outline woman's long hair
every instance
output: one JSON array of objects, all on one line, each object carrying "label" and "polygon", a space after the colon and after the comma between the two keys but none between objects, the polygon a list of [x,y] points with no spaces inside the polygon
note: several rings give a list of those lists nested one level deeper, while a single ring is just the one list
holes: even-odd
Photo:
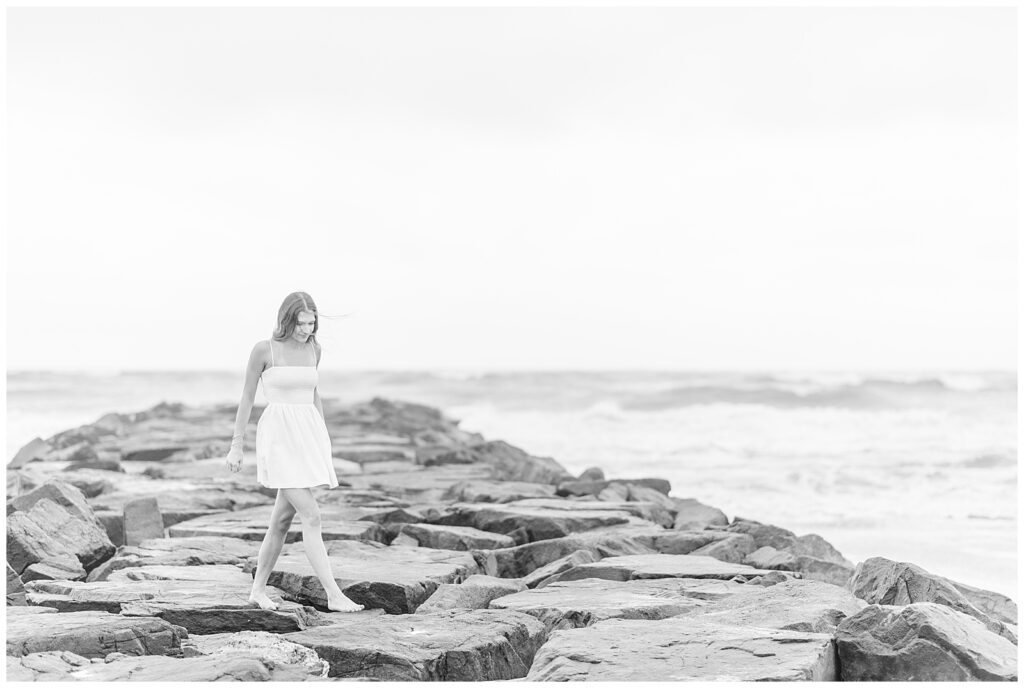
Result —
[{"label": "woman's long hair", "polygon": [[304,292],[293,292],[286,297],[280,306],[277,318],[277,327],[273,333],[273,339],[280,341],[290,338],[297,326],[297,318],[299,313],[303,311],[311,311],[314,315],[314,323],[313,332],[309,338],[314,344],[318,343],[316,337],[319,327],[319,314],[315,303],[310,295]]}]

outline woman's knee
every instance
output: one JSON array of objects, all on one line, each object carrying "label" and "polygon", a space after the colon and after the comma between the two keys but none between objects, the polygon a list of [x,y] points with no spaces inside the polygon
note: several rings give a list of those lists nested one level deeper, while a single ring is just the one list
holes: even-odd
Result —
[{"label": "woman's knee", "polygon": [[294,511],[289,513],[281,514],[272,519],[270,526],[275,532],[282,533],[287,533],[291,526],[294,515]]},{"label": "woman's knee", "polygon": [[316,510],[312,510],[306,513],[301,513],[300,516],[304,527],[321,528],[321,516],[319,511],[317,508]]}]

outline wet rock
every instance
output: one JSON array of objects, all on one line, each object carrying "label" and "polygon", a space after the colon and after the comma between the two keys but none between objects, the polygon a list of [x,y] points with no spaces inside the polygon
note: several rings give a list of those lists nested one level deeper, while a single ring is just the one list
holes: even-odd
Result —
[{"label": "wet rock", "polygon": [[[66,562],[67,555],[74,555],[86,571],[109,559],[115,550],[106,533],[98,524],[94,516],[87,520],[78,517],[47,498],[41,498],[34,502],[28,511],[17,511],[9,515],[7,521],[7,559],[16,572],[22,573],[30,564]],[[68,568],[69,564],[61,563],[64,568]]]},{"label": "wet rock", "polygon": [[[235,537],[240,539],[262,541],[266,533],[273,506],[263,506],[206,516],[177,524],[167,529],[171,538],[210,536]],[[381,542],[385,539],[384,529],[371,521],[346,520],[340,517],[351,513],[347,508],[321,504],[322,536],[323,540],[371,540]],[[301,537],[301,517],[296,513],[285,542],[294,542]]]},{"label": "wet rock", "polygon": [[144,540],[163,537],[164,531],[163,519],[156,498],[143,498],[129,501],[124,506],[123,513],[125,540],[125,544],[129,546],[137,545]]},{"label": "wet rock", "polygon": [[25,593],[22,580],[17,572],[7,563],[7,586],[6,590],[7,606],[23,606],[26,604],[25,597]]},{"label": "wet rock", "polygon": [[890,605],[905,605],[915,603],[929,602],[947,606],[977,619],[990,630],[1016,643],[1017,637],[1015,630],[999,619],[991,616],[972,604],[968,598],[948,579],[930,573],[918,566],[904,562],[897,562],[881,557],[872,557],[859,564],[849,582],[849,587],[855,596],[871,604]]},{"label": "wet rock", "polygon": [[720,525],[725,526],[729,523],[728,518],[721,510],[704,504],[695,499],[689,498],[677,498],[673,500],[676,506],[676,515],[673,527],[677,530],[699,530],[704,529],[711,525]]},{"label": "wet rock", "polygon": [[28,603],[55,608],[62,612],[101,611],[135,617],[155,617],[198,634],[217,633],[244,630],[259,630],[280,633],[299,630],[318,623],[318,616],[314,610],[281,599],[279,591],[268,588],[268,596],[279,604],[278,610],[265,610],[249,603],[248,596],[252,583],[251,577],[232,566],[217,567],[158,567],[158,571],[147,571],[148,567],[128,569],[118,572],[123,579],[98,582],[38,581],[26,584]]},{"label": "wet rock", "polygon": [[546,498],[555,496],[555,488],[548,484],[529,482],[490,480],[464,480],[452,485],[442,497],[447,500],[465,502],[480,502],[503,503],[530,498]]},{"label": "wet rock", "polygon": [[188,641],[183,643],[183,649],[187,648],[192,651],[186,656],[233,656],[242,654],[261,659],[274,665],[294,669],[311,678],[326,678],[330,666],[312,650],[296,643],[285,640],[279,635],[260,631],[238,631],[240,632],[190,636]]},{"label": "wet rock", "polygon": [[526,681],[755,681],[836,680],[835,650],[830,636],[775,629],[727,626],[688,616],[676,616],[658,621],[608,619],[584,628],[555,631],[537,654]]},{"label": "wet rock", "polygon": [[622,582],[594,579],[584,579],[570,582],[555,582],[545,586],[505,596],[491,602],[490,607],[494,609],[509,609],[529,614],[544,623],[549,631],[588,626],[603,619],[614,618],[657,620],[708,607],[709,602],[685,595],[687,581],[679,579],[638,580]]},{"label": "wet rock", "polygon": [[579,580],[586,578],[598,578],[615,581],[622,581],[639,579],[679,577],[688,578],[712,578],[728,580],[736,576],[753,576],[768,573],[768,571],[729,562],[724,562],[707,556],[689,555],[640,554],[639,555],[607,557],[593,563],[579,565],[553,577],[551,582]]},{"label": "wet rock", "polygon": [[463,551],[467,551],[471,549],[494,549],[514,546],[515,542],[508,536],[480,530],[471,527],[444,525],[420,524],[404,524],[399,527],[398,533],[412,538],[418,546]]},{"label": "wet rock", "polygon": [[331,625],[285,635],[284,639],[312,648],[330,664],[329,676],[335,678],[362,678],[391,681],[425,681],[429,680],[470,681],[506,680],[526,676],[536,651],[547,637],[543,625],[528,615],[502,610],[458,610],[404,616],[375,616],[369,622],[354,615],[334,615],[340,618]]},{"label": "wet rock", "polygon": [[156,566],[204,566],[226,564],[239,566],[258,554],[260,542],[229,537],[204,537],[156,538],[142,541],[137,547],[120,547],[115,556],[89,574],[88,581],[104,581],[114,572],[129,567]]},{"label": "wet rock", "polygon": [[161,619],[141,617],[129,617],[102,612],[40,613],[31,611],[33,607],[8,607],[7,612],[7,655],[18,656],[39,652],[64,650],[88,658],[102,658],[111,652],[117,651],[130,655],[155,654],[167,654],[179,650],[181,638],[188,636],[184,630]]},{"label": "wet rock", "polygon": [[[381,609],[390,614],[411,614],[443,583],[457,583],[478,572],[478,565],[470,553],[421,547],[409,548],[372,542],[333,540],[325,543],[334,577],[346,596],[368,609]],[[326,593],[308,561],[301,544],[285,546],[269,579],[269,584],[284,591],[293,599],[326,608]],[[248,572],[255,570],[256,560],[251,558],[244,569]]]},{"label": "wet rock", "polygon": [[840,623],[835,636],[842,674],[841,681],[979,681],[1017,681],[1017,648],[1013,643],[989,630],[977,619],[945,605],[921,601],[903,606],[871,605]]},{"label": "wet rock", "polygon": [[443,584],[416,610],[417,614],[461,608],[466,609],[486,609],[491,601],[526,589],[524,584],[516,579],[505,579],[476,574],[471,576],[460,584]]}]

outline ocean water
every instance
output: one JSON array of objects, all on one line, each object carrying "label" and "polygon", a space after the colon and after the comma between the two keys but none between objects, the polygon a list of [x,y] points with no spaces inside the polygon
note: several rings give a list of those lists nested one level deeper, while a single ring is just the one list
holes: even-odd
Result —
[{"label": "ocean water", "polygon": [[[320,394],[350,403],[379,396],[434,405],[489,439],[503,439],[534,454],[554,457],[573,473],[598,465],[610,477],[661,477],[672,481],[672,496],[696,498],[727,513],[825,537],[854,563],[875,555],[907,561],[958,581],[1017,597],[1017,382],[1015,373],[799,374],[605,372],[475,373],[322,371]],[[93,421],[105,413],[139,411],[162,401],[196,404],[238,402],[242,373],[200,372],[8,373],[7,458],[29,440]]]}]

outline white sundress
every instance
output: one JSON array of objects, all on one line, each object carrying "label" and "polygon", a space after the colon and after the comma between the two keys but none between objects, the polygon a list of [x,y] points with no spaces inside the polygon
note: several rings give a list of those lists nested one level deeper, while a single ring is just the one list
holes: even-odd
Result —
[{"label": "white sundress", "polygon": [[278,366],[274,365],[273,340],[270,341],[272,365],[262,372],[263,389],[268,402],[257,424],[256,444],[257,480],[261,485],[271,488],[337,487],[339,483],[333,466],[331,442],[324,420],[314,404],[313,395],[318,382],[315,349],[313,353],[314,366]]}]

